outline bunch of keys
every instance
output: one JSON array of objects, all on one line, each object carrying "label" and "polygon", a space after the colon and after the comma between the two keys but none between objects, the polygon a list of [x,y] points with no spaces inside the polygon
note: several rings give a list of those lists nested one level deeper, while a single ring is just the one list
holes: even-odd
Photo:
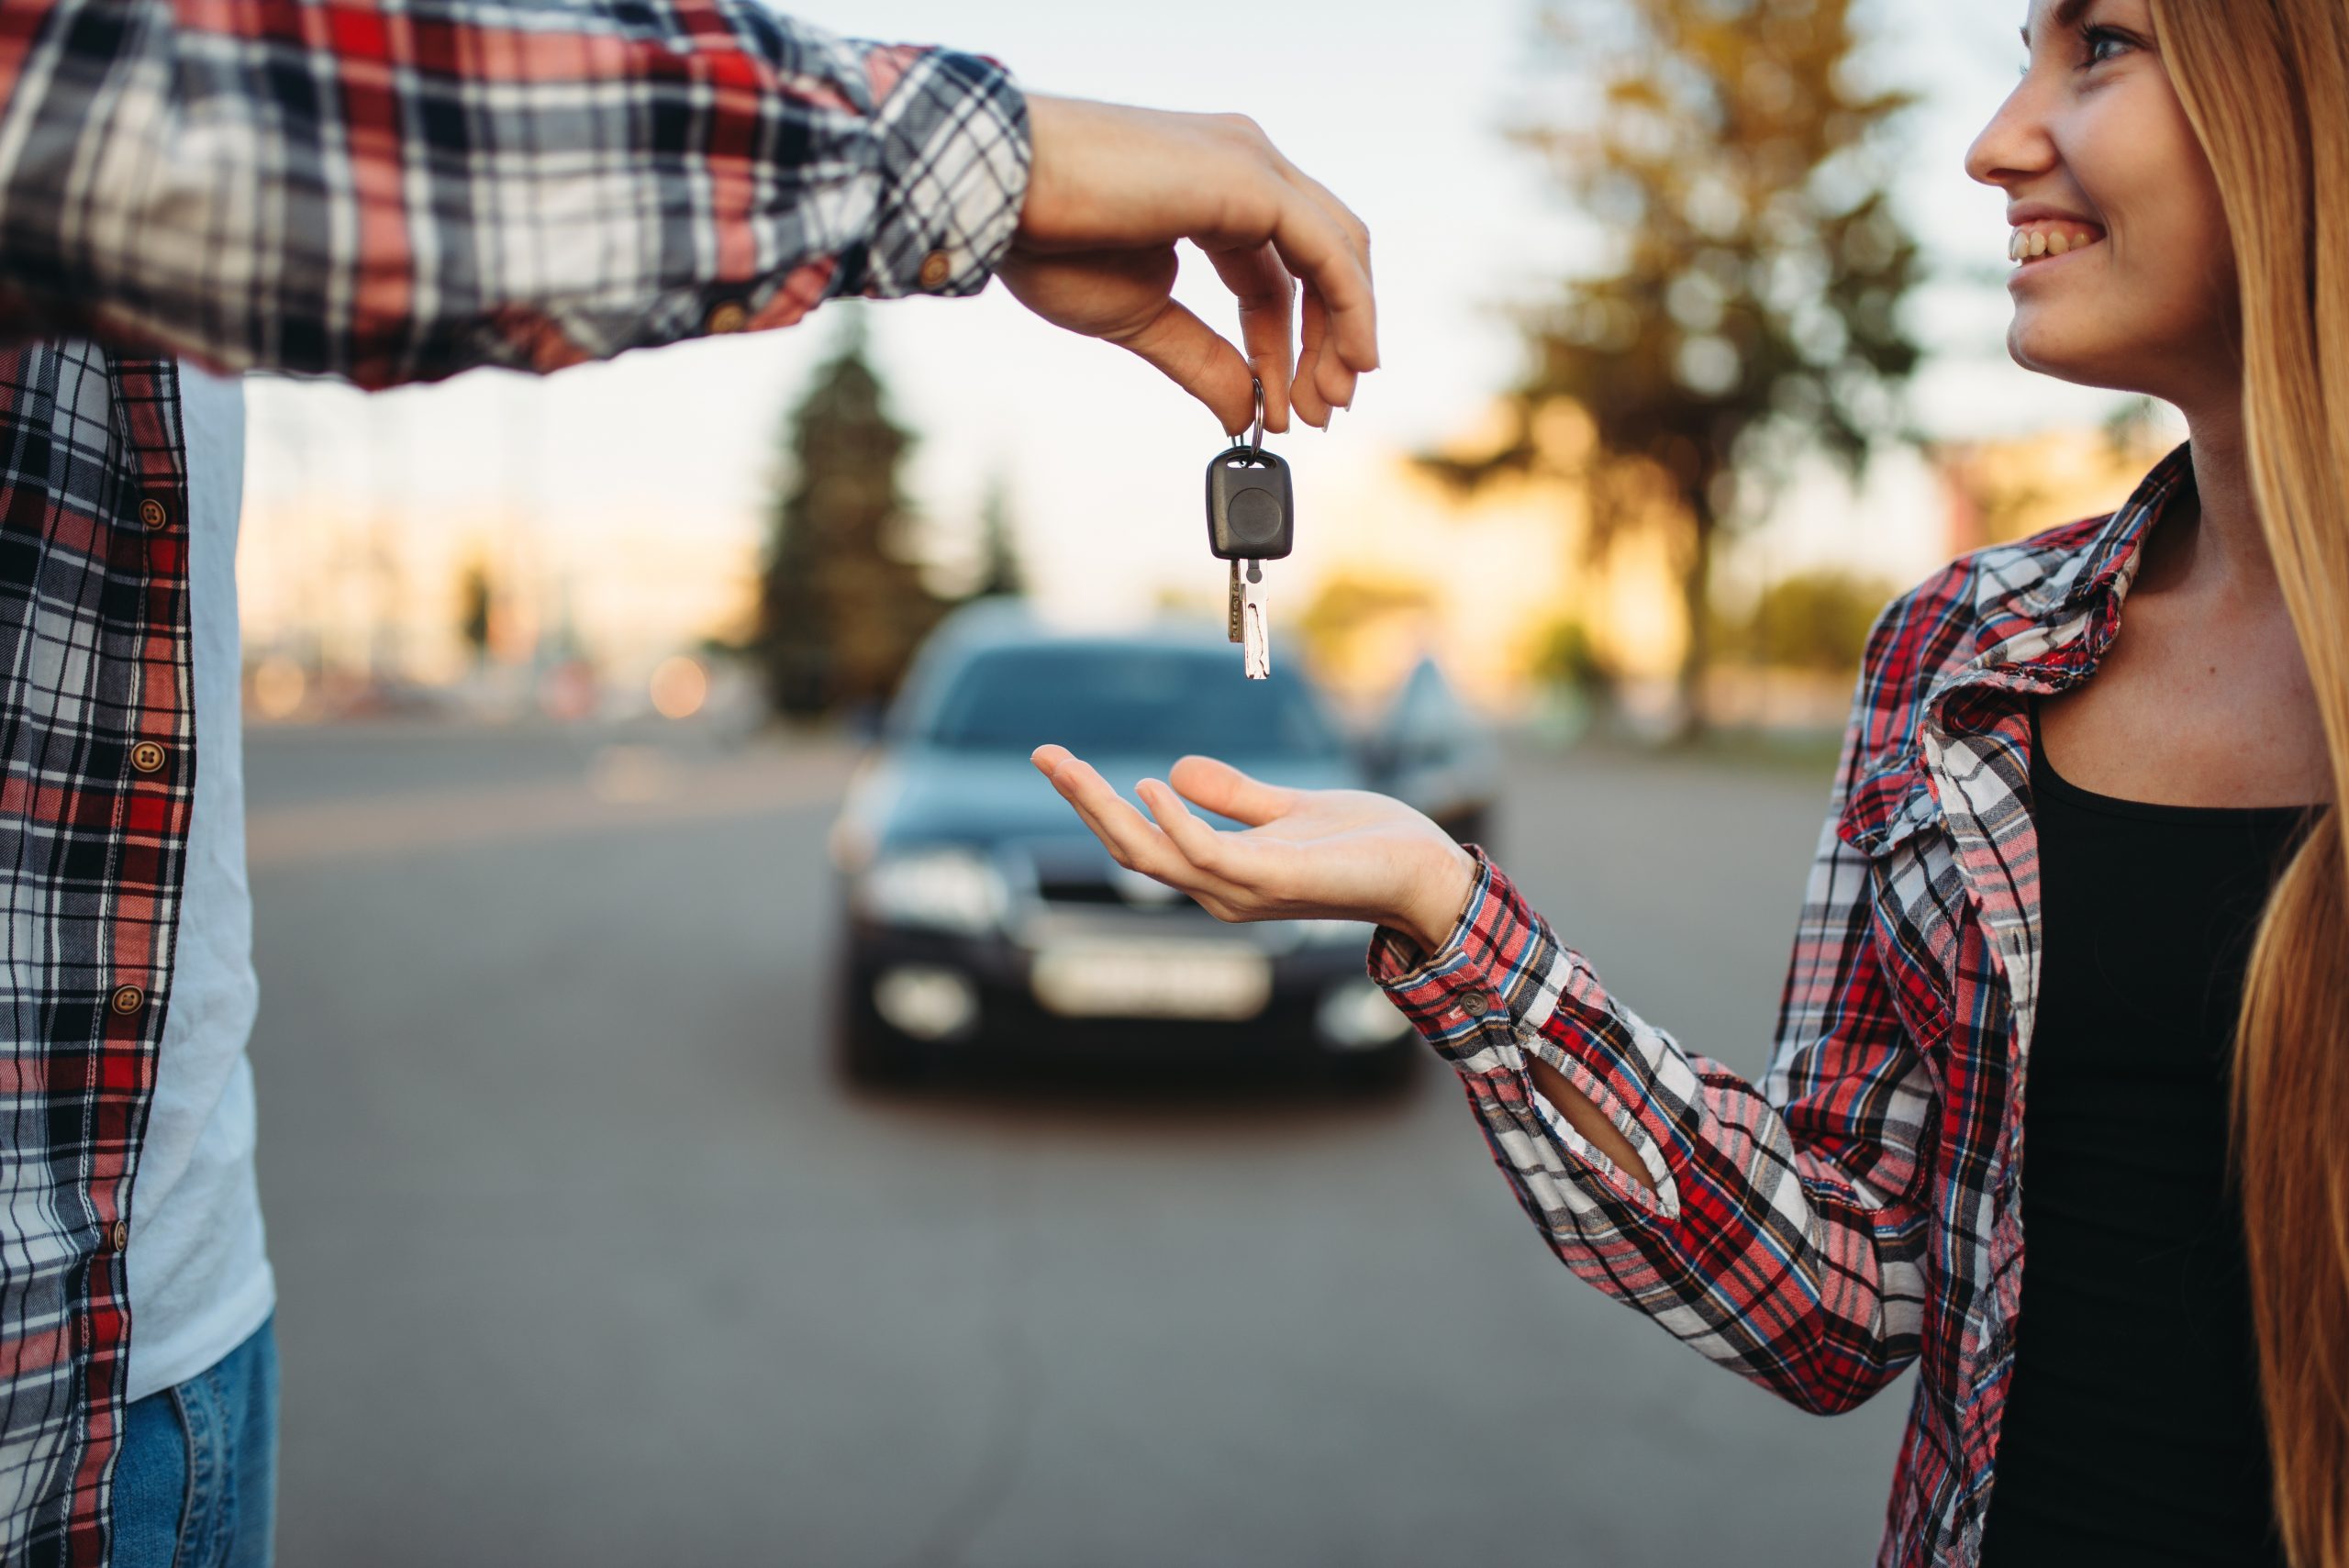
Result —
[{"label": "bunch of keys", "polygon": [[1260,380],[1256,382],[1253,429],[1246,442],[1237,441],[1212,460],[1207,473],[1207,509],[1211,554],[1231,563],[1227,623],[1230,640],[1242,645],[1244,676],[1254,681],[1270,678],[1270,654],[1262,562],[1286,557],[1293,548],[1293,495],[1289,470],[1282,459],[1264,450],[1264,393]]}]

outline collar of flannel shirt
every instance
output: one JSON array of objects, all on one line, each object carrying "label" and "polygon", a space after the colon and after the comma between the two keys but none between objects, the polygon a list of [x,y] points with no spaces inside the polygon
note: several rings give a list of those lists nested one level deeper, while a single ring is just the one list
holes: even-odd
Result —
[{"label": "collar of flannel shirt", "polygon": [[1943,812],[1920,749],[1920,732],[1929,721],[1948,729],[1984,729],[2021,698],[2065,690],[2089,679],[2118,628],[2121,609],[2139,567],[2141,545],[2171,504],[2194,488],[2190,448],[2181,445],[2155,465],[2120,510],[2009,546],[1997,547],[1976,557],[1971,654],[1950,660],[1893,723],[1881,715],[1855,739],[1868,752],[1844,806],[1838,830],[1846,842],[1878,856],[1939,819]]}]

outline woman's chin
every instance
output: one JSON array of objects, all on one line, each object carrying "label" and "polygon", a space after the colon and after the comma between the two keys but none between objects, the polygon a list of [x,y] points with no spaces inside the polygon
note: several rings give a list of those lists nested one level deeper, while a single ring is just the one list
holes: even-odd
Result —
[{"label": "woman's chin", "polygon": [[2021,368],[2051,378],[2089,386],[2134,390],[2124,364],[2126,354],[2123,346],[2046,318],[2049,313],[2026,306],[2019,308],[2007,332],[2007,346],[2010,358]]}]

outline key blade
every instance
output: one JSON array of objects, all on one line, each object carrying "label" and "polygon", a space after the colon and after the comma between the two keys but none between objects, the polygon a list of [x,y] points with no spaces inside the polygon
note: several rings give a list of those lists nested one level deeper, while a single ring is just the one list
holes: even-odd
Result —
[{"label": "key blade", "polygon": [[1260,577],[1256,580],[1242,580],[1241,626],[1244,677],[1252,680],[1269,679],[1271,665],[1266,601],[1264,584]]},{"label": "key blade", "polygon": [[1241,563],[1236,560],[1230,562],[1227,620],[1229,641],[1239,643],[1243,641],[1243,606],[1244,598]]}]

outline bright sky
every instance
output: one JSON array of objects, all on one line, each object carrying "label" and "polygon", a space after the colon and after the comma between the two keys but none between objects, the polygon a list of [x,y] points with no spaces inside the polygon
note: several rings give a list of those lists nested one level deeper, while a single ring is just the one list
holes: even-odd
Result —
[{"label": "bright sky", "polygon": [[[1375,235],[1384,364],[1328,436],[1301,430],[1281,446],[1297,472],[1301,570],[1343,554],[1344,517],[1315,511],[1315,497],[1373,482],[1392,452],[1430,447],[1471,424],[1519,362],[1503,306],[1539,295],[1573,256],[1573,227],[1499,128],[1536,88],[1564,90],[1533,70],[1532,0],[1451,0],[1441,7],[1381,0],[1193,0],[1179,8],[1068,0],[806,0],[800,15],[858,36],[951,43],[996,55],[1030,88],[1169,107],[1250,112],[1286,152],[1352,204]],[[466,528],[518,508],[536,550],[585,596],[625,595],[648,573],[738,577],[760,534],[781,418],[835,333],[823,312],[796,329],[636,354],[541,381],[495,372],[370,398],[340,386],[255,383],[247,550],[300,550],[294,499],[329,492],[392,528]],[[1135,613],[1163,585],[1215,588],[1221,580],[1200,539],[1197,476],[1222,436],[1212,419],[1136,360],[1034,323],[996,288],[974,302],[917,301],[864,308],[898,416],[922,435],[908,488],[941,528],[963,527],[991,473],[1008,476],[1033,576],[1047,604],[1085,615]],[[2014,79],[2023,0],[1876,0],[1882,73],[1925,95],[1902,199],[1943,276],[1916,302],[1934,357],[1912,397],[1920,423],[1938,436],[1996,433],[2097,417],[2108,399],[2032,378],[2005,362],[2002,196],[1965,178],[1964,147]],[[1813,485],[1776,533],[1795,551],[1907,563],[1936,503],[1912,462],[1895,464],[1858,504]],[[1183,296],[1214,323],[1231,314],[1205,263],[1189,259]]]}]

